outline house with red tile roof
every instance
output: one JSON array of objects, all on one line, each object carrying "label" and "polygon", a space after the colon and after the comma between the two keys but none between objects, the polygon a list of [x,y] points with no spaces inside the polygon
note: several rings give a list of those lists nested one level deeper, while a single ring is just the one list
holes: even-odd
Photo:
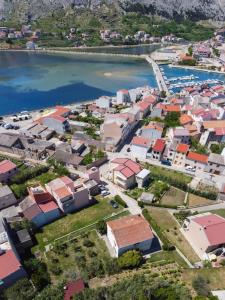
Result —
[{"label": "house with red tile roof", "polygon": [[166,141],[162,139],[157,139],[154,144],[152,148],[151,156],[151,160],[152,159],[160,161],[162,158],[162,156],[166,146]]},{"label": "house with red tile roof", "polygon": [[182,225],[183,232],[187,240],[190,242],[194,249],[201,259],[207,258],[206,255],[207,254],[214,250],[225,246],[225,219],[218,215],[207,212],[208,213],[204,213],[188,217],[184,222],[183,227]]},{"label": "house with red tile roof", "polygon": [[185,167],[191,166],[192,168],[196,170],[203,171],[206,169],[208,162],[208,155],[201,154],[194,152],[189,151],[187,154],[185,162]]},{"label": "house with red tile roof", "polygon": [[139,101],[136,105],[140,110],[140,117],[143,118],[147,116],[150,112],[151,104],[147,102],[142,100],[143,101]]},{"label": "house with red tile roof", "polygon": [[138,215],[131,215],[133,216],[128,216],[115,220],[107,222],[107,237],[111,246],[114,250],[115,256],[117,257],[127,251],[131,250],[136,249],[144,253],[150,250],[154,236],[154,235],[149,224],[142,216]]},{"label": "house with red tile roof", "polygon": [[11,248],[3,250],[0,244],[0,291],[11,286],[12,285],[17,281],[22,278],[27,276],[26,272],[22,266],[20,261],[17,255]]},{"label": "house with red tile roof", "polygon": [[7,183],[12,177],[18,173],[18,170],[16,164],[15,164],[9,160],[4,160],[0,162],[0,182],[5,183]]},{"label": "house with red tile roof", "polygon": [[141,136],[136,136],[132,139],[131,144],[131,151],[132,155],[136,158],[141,158],[145,159],[150,148],[151,144],[151,140],[149,138],[145,138]]},{"label": "house with red tile roof", "polygon": [[185,114],[183,114],[179,119],[181,125],[184,126],[189,124],[190,126],[194,121],[192,117],[192,116]]},{"label": "house with red tile roof", "polygon": [[124,89],[117,91],[116,100],[117,105],[125,104],[131,101],[129,91],[125,89]]},{"label": "house with red tile roof", "polygon": [[161,108],[163,112],[164,116],[165,115],[170,112],[175,112],[180,113],[181,109],[182,108],[178,105],[165,104],[161,104]]},{"label": "house with red tile roof", "polygon": [[184,168],[183,167],[185,166],[186,156],[188,152],[190,147],[189,145],[180,143],[180,145],[179,143],[176,149],[176,153],[174,157],[173,164],[177,166],[178,167]]},{"label": "house with red tile roof", "polygon": [[61,217],[61,212],[58,205],[57,204],[54,200],[50,193],[45,190],[42,186],[35,186],[37,187],[32,187],[28,189],[28,192],[29,196],[28,196],[19,204],[23,214],[25,218],[33,222],[38,228],[50,223],[57,219]]},{"label": "house with red tile roof", "polygon": [[55,111],[47,115],[40,118],[41,119],[36,120],[37,123],[44,125],[58,133],[61,134],[65,133],[65,132],[70,130],[70,126],[68,121],[67,118],[69,115],[71,111],[71,110],[65,107],[60,106],[56,106]]},{"label": "house with red tile roof", "polygon": [[63,213],[69,213],[77,210],[87,206],[90,204],[89,193],[87,188],[82,185],[76,185],[69,177],[65,176],[63,176],[63,177],[52,180],[52,181],[45,185],[46,190],[50,193]]},{"label": "house with red tile roof", "polygon": [[143,137],[148,138],[154,141],[157,139],[160,139],[162,136],[163,131],[164,127],[163,123],[157,122],[151,122],[147,125],[142,127],[141,130],[140,135]]},{"label": "house with red tile roof", "polygon": [[[112,181],[119,186],[126,190],[136,185],[137,184],[137,180],[136,176],[143,170],[139,164],[130,159],[124,158],[115,158],[117,159],[113,159],[110,163],[110,172],[112,175]],[[145,178],[143,178],[143,181],[145,181]]]}]

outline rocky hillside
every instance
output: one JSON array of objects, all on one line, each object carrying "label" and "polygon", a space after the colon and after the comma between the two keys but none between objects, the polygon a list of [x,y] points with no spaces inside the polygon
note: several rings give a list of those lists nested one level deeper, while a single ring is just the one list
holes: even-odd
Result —
[{"label": "rocky hillside", "polygon": [[30,19],[35,19],[48,14],[59,9],[66,9],[88,8],[93,10],[99,8],[103,3],[116,5],[119,10],[140,12],[144,14],[159,15],[168,18],[176,18],[174,19],[187,18],[193,20],[211,19],[218,20],[225,20],[225,0],[0,0],[0,19],[6,19],[10,17],[16,17],[22,20]]}]

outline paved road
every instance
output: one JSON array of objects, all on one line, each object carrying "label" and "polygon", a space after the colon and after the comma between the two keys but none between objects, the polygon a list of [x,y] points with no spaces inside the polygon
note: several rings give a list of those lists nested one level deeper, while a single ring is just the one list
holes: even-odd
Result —
[{"label": "paved road", "polygon": [[221,209],[225,209],[225,202],[222,202],[222,203],[211,205],[210,205],[199,207],[194,208],[190,209],[192,213],[193,212],[197,211],[200,212],[205,212],[215,210]]}]

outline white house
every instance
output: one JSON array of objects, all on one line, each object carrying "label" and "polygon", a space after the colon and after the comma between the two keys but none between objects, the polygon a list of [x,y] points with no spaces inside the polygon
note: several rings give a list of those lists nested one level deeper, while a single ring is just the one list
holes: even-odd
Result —
[{"label": "white house", "polygon": [[142,252],[147,252],[151,247],[154,236],[149,224],[142,216],[138,215],[130,215],[132,216],[127,216],[119,219],[107,222],[107,236],[111,246],[114,250],[117,257],[129,250],[134,250],[134,249],[138,250]]},{"label": "white house", "polygon": [[136,158],[139,158],[146,159],[148,151],[149,151],[151,144],[151,140],[149,138],[145,138],[140,136],[136,136],[132,139],[131,144],[131,151],[132,155]]}]

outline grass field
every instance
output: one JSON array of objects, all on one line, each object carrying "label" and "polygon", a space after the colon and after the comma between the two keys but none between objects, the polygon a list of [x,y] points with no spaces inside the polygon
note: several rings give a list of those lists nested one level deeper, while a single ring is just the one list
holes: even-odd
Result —
[{"label": "grass field", "polygon": [[36,238],[38,243],[38,248],[42,248],[46,245],[52,242],[56,239],[73,231],[78,230],[82,228],[98,221],[106,217],[108,217],[115,213],[122,211],[122,208],[115,209],[108,203],[108,199],[103,199],[100,197],[98,197],[98,202],[95,204],[78,212],[73,213],[66,216],[50,224],[43,227],[42,232],[36,234]]},{"label": "grass field", "polygon": [[209,211],[212,213],[216,214],[225,218],[225,209],[216,209],[218,210]]},{"label": "grass field", "polygon": [[151,255],[151,257],[147,260],[150,262],[156,262],[165,260],[166,261],[172,261],[177,262],[178,265],[185,268],[187,267],[187,265],[186,263],[182,258],[177,252],[178,251],[162,251]]},{"label": "grass field", "polygon": [[[85,270],[87,265],[93,263],[97,260],[104,262],[110,258],[109,254],[104,241],[100,239],[95,231],[92,231],[82,236],[71,242],[67,243],[67,247],[59,253],[52,250],[46,254],[46,260],[47,266],[51,276],[53,282],[65,279],[70,280]],[[57,274],[55,274],[55,262],[61,271]],[[85,240],[91,241],[92,245],[85,246]]]},{"label": "grass field", "polygon": [[161,208],[149,207],[148,209],[151,215],[155,220],[157,223],[161,228],[163,232],[167,237],[170,241],[172,243],[179,248],[180,251],[188,258],[190,262],[194,262],[199,261],[199,259],[197,255],[196,255],[194,251],[180,231],[180,226],[176,221],[172,215],[166,210]]},{"label": "grass field", "polygon": [[215,201],[214,200],[210,200],[193,194],[189,194],[188,197],[188,207],[202,206],[206,205],[215,204]]},{"label": "grass field", "polygon": [[185,196],[185,192],[174,187],[170,187],[170,188],[164,195],[161,199],[160,202],[161,205],[169,205],[180,206],[184,205]]},{"label": "grass field", "polygon": [[209,286],[211,290],[221,290],[225,289],[225,279],[224,281],[225,275],[225,268],[223,267],[219,268],[193,269],[187,269],[182,272],[182,278],[183,282],[185,282],[189,288],[191,288],[193,279],[194,279],[199,275],[203,277],[209,281]]}]

